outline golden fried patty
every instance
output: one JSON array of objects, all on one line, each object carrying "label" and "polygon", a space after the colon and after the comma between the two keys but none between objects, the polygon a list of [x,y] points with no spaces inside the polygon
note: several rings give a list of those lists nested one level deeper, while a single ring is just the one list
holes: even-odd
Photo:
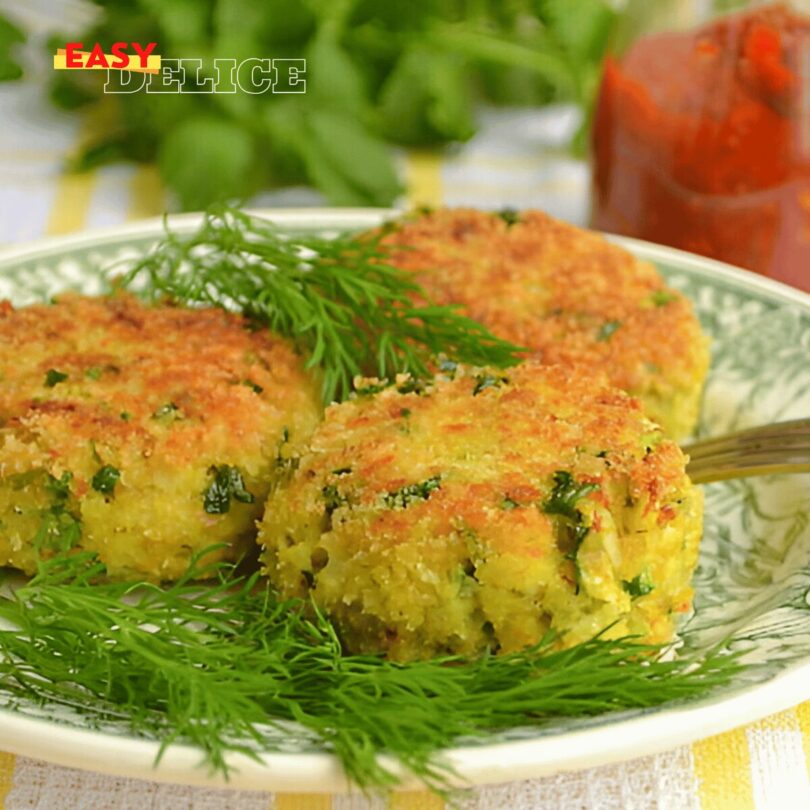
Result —
[{"label": "golden fried patty", "polygon": [[285,466],[293,448],[310,434],[320,416],[316,390],[291,347],[268,331],[250,331],[242,318],[218,309],[186,309],[168,306],[144,306],[131,296],[120,294],[105,299],[65,295],[55,303],[16,310],[8,303],[0,304],[0,563],[33,572],[38,558],[71,548],[97,551],[111,578],[171,579],[184,572],[193,553],[219,542],[229,546],[204,560],[232,557],[255,541],[255,526],[274,475]]},{"label": "golden fried patty", "polygon": [[466,314],[488,326],[495,334],[532,350],[545,363],[575,363],[604,370],[613,384],[641,398],[647,414],[675,438],[688,434],[695,426],[703,383],[708,369],[708,345],[687,299],[666,285],[653,267],[595,233],[576,228],[537,211],[524,211],[512,222],[510,217],[464,209],[440,210],[398,224],[383,242],[394,248],[393,264],[417,272],[418,280],[437,302],[462,304]]},{"label": "golden fried patty", "polygon": [[654,643],[671,639],[676,615],[689,609],[702,520],[702,493],[688,481],[682,451],[643,415],[639,401],[579,368],[528,363],[507,371],[448,371],[426,389],[401,376],[392,387],[365,380],[355,399],[330,407],[289,482],[271,494],[259,534],[266,574],[285,597],[310,594],[335,622],[349,651],[383,651],[400,660],[446,653],[474,654],[486,648],[509,651],[537,642],[551,627],[566,646],[587,639],[611,625],[610,636],[635,633]]}]

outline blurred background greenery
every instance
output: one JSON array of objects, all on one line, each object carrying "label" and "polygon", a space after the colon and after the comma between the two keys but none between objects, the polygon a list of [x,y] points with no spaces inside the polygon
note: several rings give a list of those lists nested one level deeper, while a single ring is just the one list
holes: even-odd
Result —
[{"label": "blurred background greenery", "polygon": [[[306,94],[105,94],[98,74],[81,71],[56,72],[49,88],[50,98],[59,107],[80,110],[103,106],[104,129],[77,157],[72,168],[83,169],[118,160],[157,161],[164,181],[183,209],[196,209],[222,198],[245,198],[265,188],[303,183],[316,187],[334,205],[390,205],[401,191],[390,145],[437,146],[469,139],[476,131],[474,110],[478,101],[514,105],[538,105],[568,99],[587,106],[595,93],[598,69],[617,15],[604,0],[307,0],[293,3],[275,0],[95,0],[100,12],[88,30],[60,32],[49,44],[51,52],[68,41],[109,44],[119,40],[158,43],[157,52],[166,57],[203,59],[203,75],[213,75],[215,58],[307,58]],[[0,78],[13,78],[20,73],[8,50],[24,33],[6,20],[0,26]],[[196,79],[187,71],[187,86]]]},{"label": "blurred background greenery", "polygon": [[[47,45],[50,53],[70,40],[108,45],[119,40],[156,43],[163,57],[203,59],[202,77],[213,75],[215,58],[307,58],[306,94],[105,94],[97,73],[59,70],[49,81],[50,100],[61,108],[92,113],[102,124],[69,167],[80,170],[122,160],[157,163],[164,183],[182,209],[198,209],[220,199],[245,199],[264,189],[301,184],[314,186],[334,205],[390,205],[402,191],[391,147],[439,147],[465,141],[476,133],[476,110],[479,104],[538,106],[561,101],[572,102],[584,110],[584,124],[571,147],[583,152],[589,112],[596,92],[601,62],[621,19],[620,5],[627,19],[651,13],[693,13],[694,0],[613,0],[279,0],[95,0],[96,13],[86,29],[60,31]],[[14,59],[14,47],[26,34],[10,20],[0,19],[0,79],[15,79],[21,72]],[[188,70],[184,82],[190,88],[196,77]]]}]

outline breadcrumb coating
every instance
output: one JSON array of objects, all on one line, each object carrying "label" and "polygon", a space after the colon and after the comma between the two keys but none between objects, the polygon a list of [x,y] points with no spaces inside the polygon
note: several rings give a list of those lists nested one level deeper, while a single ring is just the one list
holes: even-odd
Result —
[{"label": "breadcrumb coating", "polygon": [[166,305],[146,306],[127,293],[97,299],[68,294],[51,303],[15,309],[5,301],[0,310],[0,562],[33,573],[38,558],[71,548],[97,551],[111,578],[174,579],[185,571],[192,555],[217,543],[224,545],[201,562],[233,558],[253,546],[256,522],[275,475],[315,427],[321,412],[315,385],[304,370],[302,361],[285,341],[266,330],[253,331],[242,317],[217,309],[188,309]]},{"label": "breadcrumb coating", "polygon": [[536,358],[547,364],[576,364],[603,370],[613,384],[640,398],[649,417],[678,439],[694,429],[709,361],[708,342],[694,316],[690,302],[679,292],[666,286],[655,268],[595,233],[562,222],[538,211],[526,211],[512,217],[468,209],[442,209],[398,222],[383,242],[393,248],[392,264],[414,272],[427,293],[439,304],[462,304],[464,313],[488,326],[497,335],[528,348]]},{"label": "breadcrumb coating", "polygon": [[259,535],[266,574],[283,596],[311,596],[337,624],[344,643],[350,651],[384,651],[394,659],[422,658],[445,653],[475,654],[487,649],[510,651],[536,643],[551,629],[562,645],[575,644],[605,630],[613,637],[633,632],[653,643],[672,639],[675,617],[689,609],[702,520],[702,494],[687,478],[682,450],[644,416],[639,401],[582,368],[529,362],[506,371],[464,370],[449,364],[430,386],[403,376],[390,386],[375,380],[359,381],[355,399],[329,407],[296,471],[270,495]]}]

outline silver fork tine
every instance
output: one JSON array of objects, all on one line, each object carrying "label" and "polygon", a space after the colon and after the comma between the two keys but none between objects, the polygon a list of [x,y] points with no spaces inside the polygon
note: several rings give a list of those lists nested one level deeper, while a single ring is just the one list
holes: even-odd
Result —
[{"label": "silver fork tine", "polygon": [[683,448],[694,457],[698,455],[712,453],[721,447],[746,445],[775,437],[783,439],[785,443],[796,441],[806,438],[810,439],[810,419],[800,419],[743,430],[717,437],[699,440]]},{"label": "silver fork tine", "polygon": [[701,484],[724,480],[763,475],[810,472],[810,454],[800,459],[790,459],[786,461],[778,457],[772,457],[748,463],[741,460],[736,462],[714,465],[693,469],[691,465],[687,465],[687,472],[690,478],[694,483]]},{"label": "silver fork tine", "polygon": [[763,474],[810,471],[810,419],[802,419],[749,429],[719,437],[698,441],[682,448],[691,457],[686,470],[694,482],[699,483]]},{"label": "silver fork tine", "polygon": [[810,453],[810,436],[792,441],[780,437],[774,437],[747,444],[720,446],[715,450],[696,454],[684,447],[684,452],[688,453],[692,462],[699,463],[706,461],[719,461],[727,457],[745,457],[762,453]]}]

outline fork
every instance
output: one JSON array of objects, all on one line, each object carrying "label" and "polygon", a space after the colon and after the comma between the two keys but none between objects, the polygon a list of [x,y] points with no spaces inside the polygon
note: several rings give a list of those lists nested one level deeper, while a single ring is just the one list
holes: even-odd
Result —
[{"label": "fork", "polygon": [[731,433],[715,438],[702,439],[683,446],[683,450],[689,457],[687,472],[694,483],[704,483],[748,476],[782,473],[810,472],[810,419],[805,418],[752,428]]}]

